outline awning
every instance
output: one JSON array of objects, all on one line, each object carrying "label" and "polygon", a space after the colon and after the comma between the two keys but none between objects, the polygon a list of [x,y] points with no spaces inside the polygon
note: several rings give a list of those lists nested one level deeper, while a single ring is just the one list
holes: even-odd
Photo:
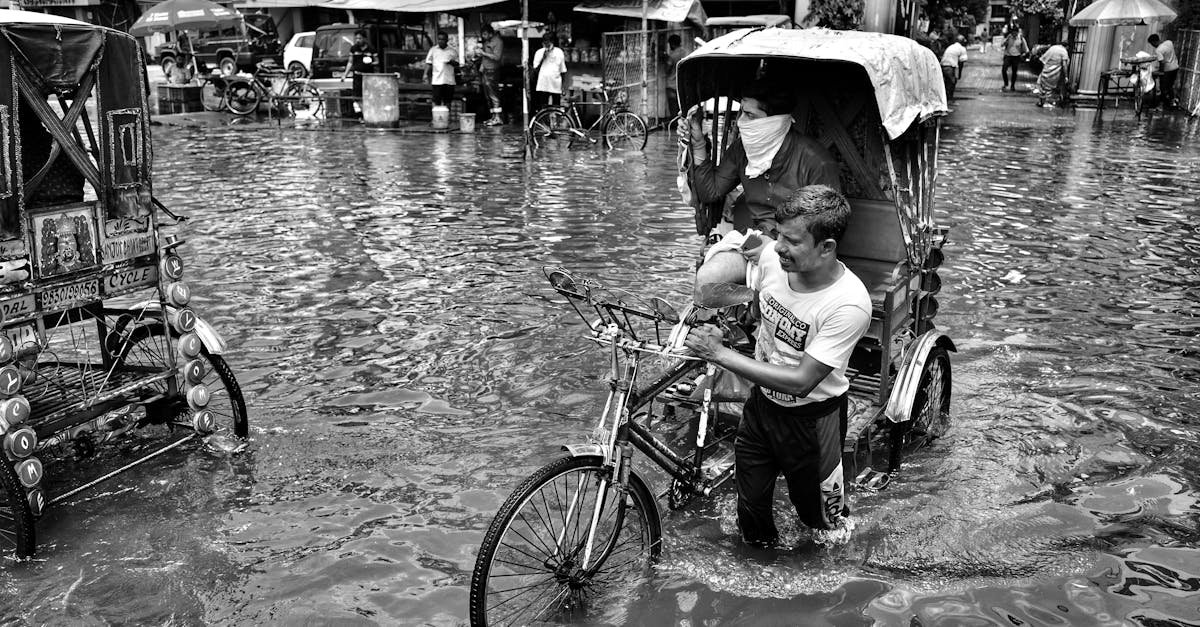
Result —
[{"label": "awning", "polygon": [[[692,22],[698,26],[703,26],[707,18],[705,11],[698,0],[645,0],[648,19],[672,23]],[[575,11],[612,15],[640,19],[643,14],[643,0],[589,0],[573,7]]]},{"label": "awning", "polygon": [[325,0],[314,5],[325,8],[351,10],[375,10],[412,13],[424,13],[447,12],[475,8],[499,3],[505,0]]},{"label": "awning", "polygon": [[266,8],[296,8],[318,6],[327,0],[245,0],[243,1],[234,3],[234,8],[239,10],[245,8],[251,9]]}]

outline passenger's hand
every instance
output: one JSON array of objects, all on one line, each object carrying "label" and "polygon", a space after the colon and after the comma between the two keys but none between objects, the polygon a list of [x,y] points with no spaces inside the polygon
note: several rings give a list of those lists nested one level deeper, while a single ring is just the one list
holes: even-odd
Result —
[{"label": "passenger's hand", "polygon": [[679,137],[679,141],[685,145],[693,147],[703,147],[705,140],[703,132],[703,122],[700,105],[693,105],[686,113],[681,124],[677,125],[677,130]]},{"label": "passenger's hand", "polygon": [[714,360],[718,352],[724,348],[724,333],[714,324],[703,324],[692,328],[685,339],[684,345],[698,357],[707,361]]},{"label": "passenger's hand", "polygon": [[765,236],[761,236],[756,234],[750,234],[747,238],[739,250],[743,257],[748,261],[757,263],[762,253],[768,245],[772,244],[773,240]]}]

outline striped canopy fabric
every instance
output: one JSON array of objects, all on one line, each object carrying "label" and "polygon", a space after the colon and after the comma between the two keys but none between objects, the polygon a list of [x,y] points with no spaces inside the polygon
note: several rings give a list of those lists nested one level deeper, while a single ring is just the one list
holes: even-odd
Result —
[{"label": "striped canopy fabric", "polygon": [[241,21],[243,16],[237,11],[227,8],[209,0],[166,0],[150,8],[130,27],[129,34],[139,37],[153,33],[183,30],[200,30],[217,29],[233,25]]},{"label": "striped canopy fabric", "polygon": [[1178,15],[1175,11],[1159,0],[1099,0],[1074,15],[1069,22],[1071,26],[1137,25],[1155,21],[1164,24],[1174,20]]}]

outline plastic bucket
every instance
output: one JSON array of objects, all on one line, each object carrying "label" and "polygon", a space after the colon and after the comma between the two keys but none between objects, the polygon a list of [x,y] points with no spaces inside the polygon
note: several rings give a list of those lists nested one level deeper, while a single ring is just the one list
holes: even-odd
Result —
[{"label": "plastic bucket", "polygon": [[476,114],[472,113],[461,113],[459,117],[459,127],[461,132],[475,132],[475,122]]},{"label": "plastic bucket", "polygon": [[363,74],[362,116],[364,124],[372,126],[395,126],[399,120],[399,109],[398,96],[399,82],[396,74],[370,73]]},{"label": "plastic bucket", "polygon": [[436,129],[446,129],[449,125],[449,108],[444,106],[432,106],[432,127]]}]

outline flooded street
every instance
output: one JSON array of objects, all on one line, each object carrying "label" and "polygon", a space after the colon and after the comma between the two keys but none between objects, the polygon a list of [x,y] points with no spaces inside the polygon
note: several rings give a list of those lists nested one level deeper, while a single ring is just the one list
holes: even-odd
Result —
[{"label": "flooded street", "polygon": [[[192,219],[179,230],[195,309],[223,332],[250,411],[251,451],[232,457],[193,448],[173,451],[47,513],[38,526],[37,560],[0,569],[0,614],[23,624],[465,624],[470,574],[484,532],[505,497],[564,443],[584,440],[604,400],[606,363],[547,285],[540,267],[557,264],[633,291],[684,303],[698,246],[690,213],[674,189],[675,143],[655,133],[644,152],[550,149],[523,163],[513,135],[408,134],[155,126],[156,196]],[[1126,111],[1060,113],[1030,107],[1007,124],[952,116],[944,129],[937,206],[950,235],[937,325],[954,339],[952,425],[948,435],[913,456],[889,489],[851,501],[857,528],[849,545],[828,551],[803,540],[786,552],[747,550],[735,537],[734,493],[727,485],[706,502],[663,516],[666,548],[658,569],[619,617],[629,624],[1044,625],[1200,624],[1200,149],[1200,121],[1162,115],[1138,122]],[[797,537],[795,516],[779,501],[784,536]]]}]

